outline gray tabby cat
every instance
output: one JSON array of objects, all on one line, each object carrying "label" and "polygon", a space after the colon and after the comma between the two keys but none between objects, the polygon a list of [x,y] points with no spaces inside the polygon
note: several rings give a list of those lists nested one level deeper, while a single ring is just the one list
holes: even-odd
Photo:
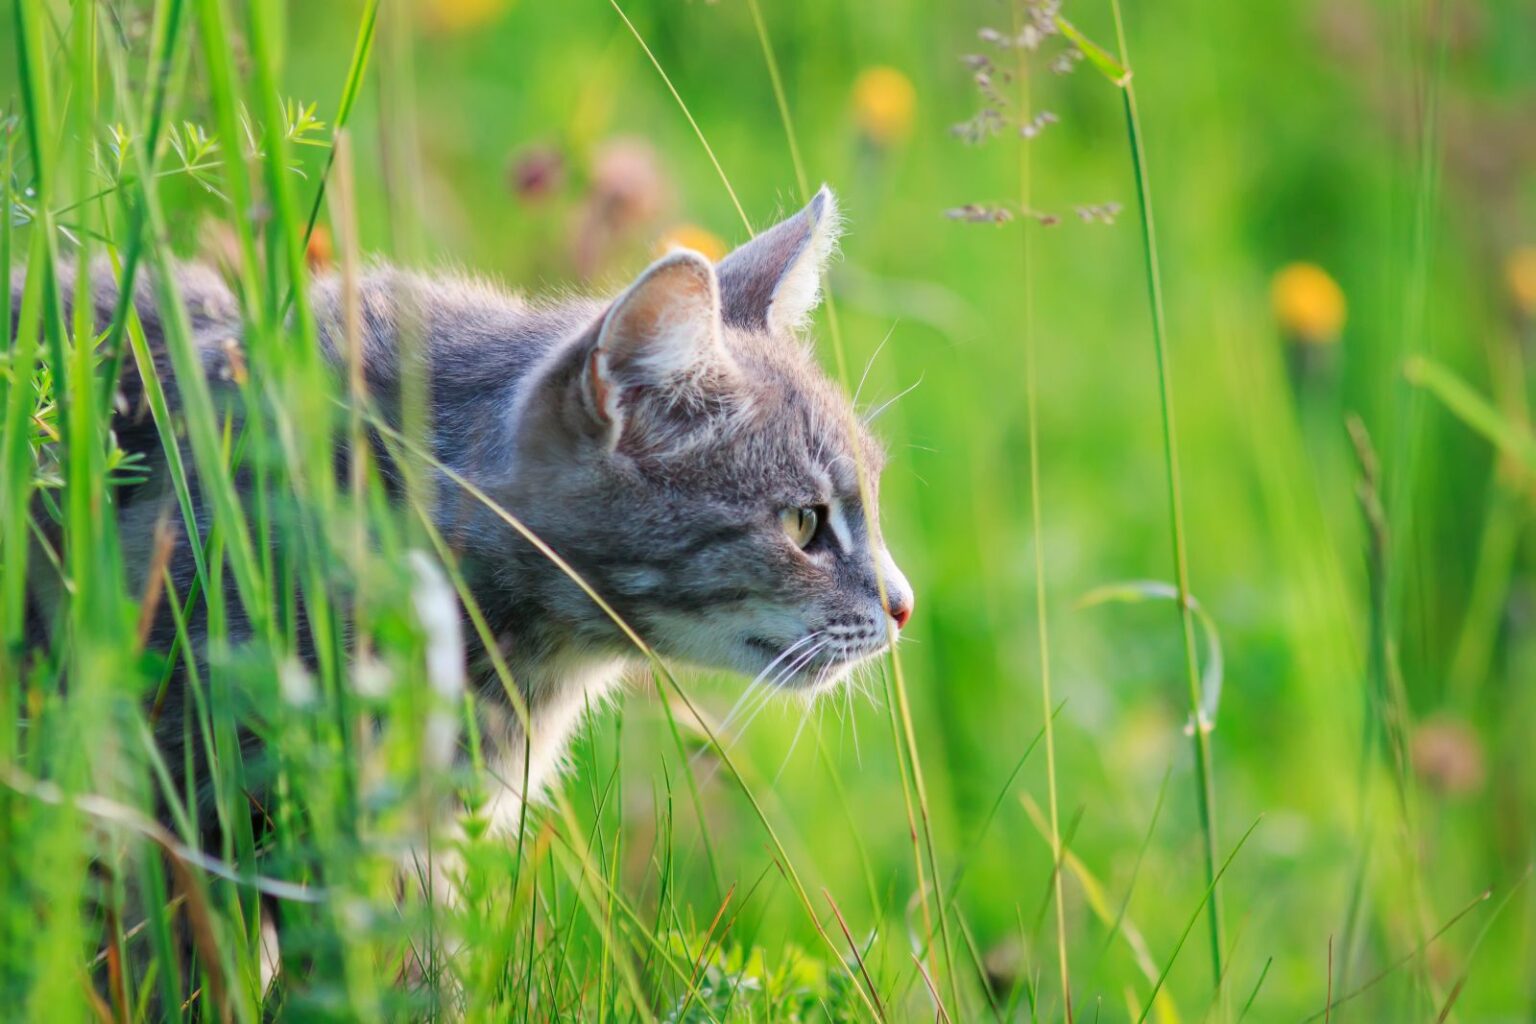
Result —
[{"label": "gray tabby cat", "polygon": [[[835,199],[824,187],[805,208],[714,264],[696,252],[680,249],[653,263],[617,299],[528,303],[476,283],[376,267],[360,281],[366,379],[372,394],[388,409],[406,371],[427,375],[435,456],[486,493],[565,558],[662,657],[769,678],[788,689],[810,691],[835,684],[853,665],[882,651],[911,614],[913,596],[861,502],[857,466],[875,480],[883,456],[842,395],[820,372],[799,334],[818,302],[819,282],[840,230]],[[532,714],[531,750],[483,651],[468,651],[487,741],[505,765],[500,819],[520,803],[525,750],[530,758],[530,792],[547,782],[585,708],[602,702],[637,658],[634,645],[567,575],[464,489],[440,480],[436,523],[461,556],[465,573]],[[124,416],[115,424],[121,443],[158,460],[150,481],[117,497],[128,565],[148,565],[153,524],[167,486],[157,437],[147,417]],[[208,376],[215,385],[228,374],[229,342],[241,329],[235,300],[213,273],[192,268],[180,280]],[[341,283],[331,279],[314,287],[313,302],[328,360],[340,369],[344,349]],[[145,288],[137,303],[163,374],[168,376],[160,326]],[[402,330],[417,331],[425,365],[402,368],[397,355]],[[194,569],[184,542],[171,563],[184,595]],[[130,372],[122,382],[129,409],[137,405],[141,386]],[[167,646],[174,626],[163,614],[151,642]],[[109,311],[116,297],[102,273],[97,305]]]}]

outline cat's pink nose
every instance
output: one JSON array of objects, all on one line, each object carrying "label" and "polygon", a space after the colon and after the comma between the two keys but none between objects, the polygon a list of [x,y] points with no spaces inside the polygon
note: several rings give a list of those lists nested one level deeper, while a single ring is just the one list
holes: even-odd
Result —
[{"label": "cat's pink nose", "polygon": [[898,630],[904,629],[911,617],[914,600],[911,596],[893,596],[889,602],[888,611],[895,622]]}]

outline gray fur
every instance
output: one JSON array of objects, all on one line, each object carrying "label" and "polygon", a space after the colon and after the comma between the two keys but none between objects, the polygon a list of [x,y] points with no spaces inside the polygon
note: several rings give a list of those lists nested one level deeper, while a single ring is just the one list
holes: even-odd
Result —
[{"label": "gray fur", "polygon": [[[655,263],[617,300],[524,301],[475,282],[376,267],[361,278],[366,377],[374,396],[388,409],[404,372],[428,374],[435,456],[481,488],[558,552],[665,658],[748,674],[788,668],[780,686],[806,691],[831,684],[889,643],[889,618],[881,603],[877,565],[896,611],[911,608],[911,591],[866,523],[855,466],[869,470],[871,501],[883,454],[792,329],[807,318],[837,225],[835,199],[824,189],[808,207],[729,255],[716,269],[695,252],[679,251]],[[452,484],[439,480],[436,522],[462,557],[466,574],[533,713],[533,788],[556,764],[583,707],[602,701],[636,657],[631,643],[577,585],[498,517]],[[240,332],[236,303],[212,273],[189,269],[181,281],[212,380],[227,357],[220,345]],[[487,736],[506,761],[510,803],[518,801],[524,740],[482,652],[471,651],[471,671],[484,696]],[[128,558],[143,560],[162,483],[120,503]],[[311,298],[328,359],[339,368],[343,314],[339,280],[315,284]],[[778,513],[802,505],[834,508],[836,520],[803,552],[786,537]],[[418,331],[425,365],[414,371],[398,365],[402,324]],[[139,301],[151,342],[161,339],[149,302]],[[798,654],[775,664],[777,656],[814,633]],[[116,297],[103,281],[97,303],[108,309]],[[183,551],[174,562],[178,575],[192,571]],[[130,375],[123,383],[134,408],[136,385]]]},{"label": "gray fur", "polygon": [[799,327],[814,303],[814,286],[810,292],[811,298],[800,302],[804,309],[792,309],[782,316],[774,315],[781,301],[795,302],[791,296],[780,294],[793,279],[788,273],[809,256],[808,269],[818,277],[840,229],[835,198],[825,185],[804,209],[760,234],[750,244],[742,246],[722,259],[717,269],[727,324],[748,330],[761,331]]}]

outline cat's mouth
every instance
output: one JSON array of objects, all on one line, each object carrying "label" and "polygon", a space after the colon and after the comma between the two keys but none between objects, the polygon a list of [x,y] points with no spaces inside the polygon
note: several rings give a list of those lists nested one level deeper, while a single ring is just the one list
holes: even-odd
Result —
[{"label": "cat's mouth", "polygon": [[747,637],[744,643],[763,659],[757,679],[783,689],[814,692],[833,687],[857,664],[884,651],[887,645],[883,642],[850,644],[815,632],[789,641],[777,640],[764,637]]}]

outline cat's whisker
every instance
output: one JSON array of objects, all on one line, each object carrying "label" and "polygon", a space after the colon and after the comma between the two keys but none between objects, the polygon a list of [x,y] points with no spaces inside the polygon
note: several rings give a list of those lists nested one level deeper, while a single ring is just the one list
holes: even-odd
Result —
[{"label": "cat's whisker", "polygon": [[[788,664],[775,674],[772,681],[763,685],[749,713],[735,733],[722,741],[721,750],[726,753],[731,752],[746,734],[755,720],[770,703],[780,683],[791,677],[823,650],[830,645],[830,641],[821,639],[822,631],[815,631],[793,644],[776,658],[759,676],[759,680],[786,656],[809,641],[814,641],[809,648],[802,651]],[[718,760],[701,782],[706,783],[711,780],[720,766]],[[756,679],[749,689],[759,685]]]},{"label": "cat's whisker", "polygon": [[868,424],[873,423],[881,414],[898,401],[908,395],[924,382],[921,375],[915,382],[878,406],[864,417],[864,422]]},{"label": "cat's whisker", "polygon": [[795,658],[793,662],[782,669],[774,676],[773,687],[777,688],[790,679],[813,660],[817,656],[831,646],[831,641],[823,639]]},{"label": "cat's whisker", "polygon": [[788,656],[806,644],[819,639],[824,636],[826,630],[815,630],[807,634],[790,644],[763,669],[754,679],[754,683],[763,680],[778,665]]},{"label": "cat's whisker", "polygon": [[857,406],[860,395],[874,364],[881,352],[893,335],[899,321],[893,323],[890,329],[868,359],[854,392],[852,399],[853,404]]},{"label": "cat's whisker", "polygon": [[[754,680],[744,691],[725,718],[714,731],[716,741],[725,749],[729,748],[731,731],[737,719],[745,713],[749,716],[754,715],[759,707],[771,697],[771,688],[760,680]],[[714,745],[706,745],[699,748],[691,757],[691,762],[698,762],[715,751]]]},{"label": "cat's whisker", "polygon": [[753,722],[770,703],[775,695],[775,687],[771,683],[765,685],[760,696],[755,702],[750,711],[744,718],[735,731],[727,740],[727,749],[734,747],[745,734]]},{"label": "cat's whisker", "polygon": [[[773,687],[769,683],[759,680],[750,684],[747,690],[737,702],[731,713],[716,731],[716,739],[723,751],[729,751],[734,745],[738,736],[773,696]],[[695,761],[714,751],[714,747],[704,747],[694,754]],[[736,721],[741,719],[742,723],[738,728]]]},{"label": "cat's whisker", "polygon": [[755,719],[770,702],[769,699],[782,683],[793,677],[796,673],[830,645],[830,641],[819,640],[777,673],[767,688],[767,695],[760,702],[727,745],[727,749],[734,746],[746,733]]},{"label": "cat's whisker", "polygon": [[792,758],[807,724],[812,719],[810,714],[801,715],[801,720],[790,745],[770,785],[776,787]]},{"label": "cat's whisker", "polygon": [[[823,640],[803,656],[794,660],[794,668],[780,674],[779,681],[780,685],[792,679],[807,665],[833,646],[832,640]],[[816,692],[816,686],[811,686],[808,692]]]},{"label": "cat's whisker", "polygon": [[764,695],[767,689],[766,685],[760,676],[748,684],[731,708],[716,730],[719,734],[727,733],[746,709]]},{"label": "cat's whisker", "polygon": [[858,734],[858,719],[853,707],[853,694],[850,688],[846,698],[848,704],[850,725],[850,732],[855,753],[855,764],[862,769],[862,752]]},{"label": "cat's whisker", "polygon": [[775,687],[781,686],[791,678],[813,659],[832,644],[832,639],[822,638],[794,658],[792,662],[788,663],[775,673],[772,681]]},{"label": "cat's whisker", "polygon": [[796,650],[822,635],[822,631],[818,630],[805,635],[790,644],[778,655],[750,682],[720,725],[719,731],[726,732],[752,699],[771,693],[771,687],[764,685],[764,680],[773,669]]},{"label": "cat's whisker", "polygon": [[862,686],[861,679],[867,676],[867,663],[862,663],[855,667],[842,687],[839,717],[847,727],[842,735],[851,737],[854,746],[856,763],[862,767],[862,757],[857,732],[857,718],[852,704],[854,691]]},{"label": "cat's whisker", "polygon": [[733,734],[726,735],[723,730],[717,731],[718,750],[714,747],[705,747],[695,754],[693,760],[697,760],[708,753],[718,754],[709,769],[700,780],[700,785],[706,785],[711,782],[724,763],[724,755],[733,750],[756,718],[771,701],[774,694],[774,687],[770,684],[752,684],[759,687],[744,720]]}]

